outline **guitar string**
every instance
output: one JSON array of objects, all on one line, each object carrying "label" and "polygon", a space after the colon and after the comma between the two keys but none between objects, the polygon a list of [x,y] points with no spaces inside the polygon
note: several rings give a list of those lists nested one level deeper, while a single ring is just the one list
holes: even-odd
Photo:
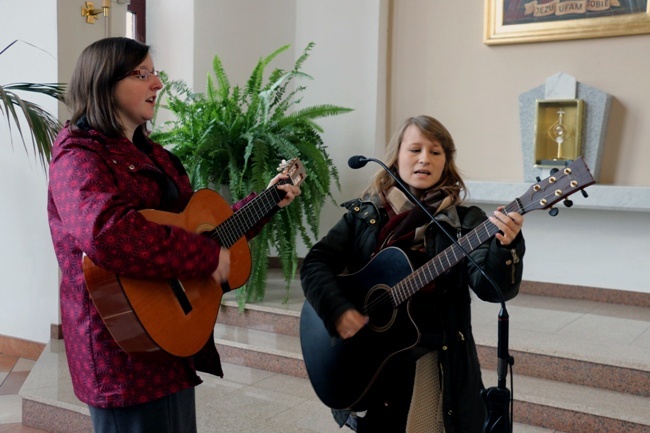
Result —
[{"label": "guitar string", "polygon": [[[237,242],[239,238],[254,226],[254,224],[267,214],[274,206],[282,200],[286,194],[278,192],[277,186],[287,184],[293,184],[293,176],[298,174],[300,178],[304,178],[304,173],[301,175],[299,167],[297,163],[297,157],[283,165],[293,169],[285,168],[282,173],[288,175],[288,179],[282,179],[275,184],[272,188],[268,188],[224,221],[207,233],[207,236],[214,239],[218,239],[221,244],[229,248]],[[266,207],[256,206],[258,201],[261,201]],[[256,217],[251,219],[252,213]],[[233,229],[229,228],[234,225]]]},{"label": "guitar string", "polygon": [[[414,294],[424,286],[411,286],[412,293],[408,294],[407,290],[415,278],[420,278],[420,275],[432,266],[435,266],[437,274],[431,274],[432,278],[429,280],[424,280],[427,284],[434,280],[441,272],[445,270],[444,265],[440,271],[436,266],[436,262],[440,263],[442,259],[440,258],[444,253],[445,257],[450,249],[457,260],[450,267],[461,261],[455,256],[458,248],[454,243],[417,270],[399,282],[388,290],[371,301],[364,307],[363,312],[367,314],[387,302],[390,302],[394,308]],[[479,241],[478,232],[484,228],[489,236],[483,242],[487,241],[490,238],[498,231],[496,225],[487,220],[481,224],[460,239],[459,243],[465,251],[470,252],[480,245],[472,247],[471,235],[476,234]],[[520,210],[524,214],[528,212],[543,200],[547,200],[556,195],[556,191],[552,191],[537,202],[529,199],[529,205],[520,207],[521,200],[517,199],[507,205],[502,211],[504,213]],[[528,198],[533,196],[536,192],[531,189],[521,197]],[[570,193],[564,196],[565,197],[579,190],[576,189]],[[554,186],[550,183],[545,186],[545,190],[549,185]]]},{"label": "guitar string", "polygon": [[275,205],[281,201],[284,196],[278,192],[277,186],[285,184],[290,182],[282,180],[275,184],[273,188],[268,188],[209,232],[208,237],[219,240],[222,245],[229,248],[256,223],[270,211]]},{"label": "guitar string", "polygon": [[[463,258],[462,251],[458,251],[460,257],[456,254],[459,249],[454,243],[452,245],[436,256],[429,262],[430,266],[426,265],[422,266],[415,272],[396,285],[396,292],[395,297],[398,305],[407,299],[413,294],[419,290],[416,285],[419,279],[420,288],[430,283],[446,269],[448,269],[458,263]],[[498,230],[497,226],[487,220],[466,235],[468,236],[460,239],[459,243],[463,249],[469,253],[493,236]],[[504,214],[521,209],[515,200],[502,210]],[[449,250],[453,253],[455,261],[452,263],[448,256]],[[485,239],[481,240],[480,233],[485,228]],[[448,266],[444,267],[442,255],[447,259]],[[476,245],[473,245],[472,234],[476,235]],[[431,272],[431,266],[433,266],[436,272]],[[429,279],[424,275],[429,271]],[[441,265],[439,270],[437,265]]]},{"label": "guitar string", "polygon": [[[460,261],[456,253],[459,252],[462,259],[463,254],[454,243],[418,269],[370,302],[367,305],[364,309],[365,314],[377,308],[382,306],[387,302],[391,303],[393,308],[399,305],[419,290],[417,287],[421,288],[432,281],[444,271]],[[464,250],[468,252],[472,251],[481,244],[489,239],[497,230],[492,233],[490,231],[498,227],[487,220],[486,220],[459,240],[459,243]],[[507,205],[502,212],[507,213],[515,210],[519,208],[514,201]],[[436,273],[429,272],[430,278],[427,280],[423,275],[432,265],[435,269]],[[484,228],[488,236],[482,241],[478,234]],[[450,250],[453,252],[456,262],[452,263],[448,256]],[[442,262],[442,256],[445,256],[450,266],[445,268]],[[478,243],[475,247],[472,243],[472,235],[476,234]],[[417,286],[416,278],[420,280],[420,285]],[[413,293],[408,293],[410,289]]]}]

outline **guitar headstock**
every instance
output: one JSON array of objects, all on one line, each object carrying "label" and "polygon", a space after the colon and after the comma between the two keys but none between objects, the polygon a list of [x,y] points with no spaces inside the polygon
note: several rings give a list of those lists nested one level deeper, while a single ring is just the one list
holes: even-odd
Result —
[{"label": "guitar headstock", "polygon": [[288,175],[290,180],[293,185],[298,186],[303,182],[306,177],[306,172],[301,162],[298,158],[293,158],[288,161],[284,160],[278,165],[277,171],[282,173]]},{"label": "guitar headstock", "polygon": [[589,169],[581,156],[569,165],[558,170],[557,172],[543,180],[536,183],[522,196],[518,199],[521,214],[534,210],[550,208],[556,203],[577,192],[595,183]]}]

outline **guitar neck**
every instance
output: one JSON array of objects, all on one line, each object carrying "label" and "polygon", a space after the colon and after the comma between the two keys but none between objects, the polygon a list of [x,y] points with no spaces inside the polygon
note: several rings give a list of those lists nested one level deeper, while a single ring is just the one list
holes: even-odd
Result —
[{"label": "guitar neck", "polygon": [[[454,243],[415,271],[407,277],[395,285],[391,291],[393,305],[396,306],[407,300],[418,291],[429,284],[440,275],[461,261],[465,255],[471,252],[493,236],[499,231],[498,227],[488,220],[486,220],[464,236],[458,239],[458,244]],[[506,206],[503,211],[504,213],[513,212],[518,212],[523,215],[526,212],[517,199]]]},{"label": "guitar neck", "polygon": [[222,246],[229,248],[239,239],[261,220],[269,214],[279,202],[283,199],[286,193],[276,187],[292,182],[282,179],[276,184],[265,190],[216,227],[209,234],[209,236],[218,239]]}]

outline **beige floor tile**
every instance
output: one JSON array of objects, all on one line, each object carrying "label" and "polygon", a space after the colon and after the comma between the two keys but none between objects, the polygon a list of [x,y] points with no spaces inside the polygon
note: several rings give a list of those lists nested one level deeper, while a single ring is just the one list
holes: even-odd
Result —
[{"label": "beige floor tile", "polygon": [[22,400],[19,395],[0,395],[0,424],[15,423],[20,423],[22,420]]}]

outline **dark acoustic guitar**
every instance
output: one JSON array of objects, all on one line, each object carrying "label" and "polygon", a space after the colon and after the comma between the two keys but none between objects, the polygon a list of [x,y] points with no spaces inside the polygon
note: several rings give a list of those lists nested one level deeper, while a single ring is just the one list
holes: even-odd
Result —
[{"label": "dark acoustic guitar", "polygon": [[[470,253],[498,232],[498,227],[487,220],[458,240],[461,248],[456,245],[450,246],[415,271],[404,252],[396,247],[385,248],[357,273],[337,276],[337,282],[353,305],[361,312],[369,317],[369,323],[353,337],[345,340],[331,336],[313,308],[307,301],[303,305],[300,321],[300,338],[303,357],[310,381],[317,395],[324,404],[333,409],[365,410],[368,397],[383,368],[395,357],[417,347],[420,339],[420,332],[410,313],[410,298],[444,272],[460,262],[464,256],[463,250]],[[503,211],[523,214],[535,210],[548,208],[577,191],[585,188],[595,182],[583,159],[579,158],[553,175],[532,185],[526,193],[506,206]]]},{"label": "dark acoustic guitar", "polygon": [[299,186],[307,175],[299,159],[294,159],[281,165],[278,170],[290,177],[267,189],[234,213],[227,202],[217,193],[209,189],[197,190],[182,213],[173,213],[148,209],[140,212],[149,220],[160,224],[176,226],[217,239],[222,246],[230,249],[231,269],[229,280],[220,285],[212,278],[180,280],[176,279],[142,279],[125,277],[98,267],[85,254],[83,265],[85,279],[90,295],[112,336],[124,351],[135,356],[157,357],[171,355],[179,357],[187,357],[195,354],[204,346],[214,329],[223,292],[241,287],[249,279],[251,268],[251,256],[245,234],[271,211],[284,197],[285,193],[276,186],[288,183]]}]

